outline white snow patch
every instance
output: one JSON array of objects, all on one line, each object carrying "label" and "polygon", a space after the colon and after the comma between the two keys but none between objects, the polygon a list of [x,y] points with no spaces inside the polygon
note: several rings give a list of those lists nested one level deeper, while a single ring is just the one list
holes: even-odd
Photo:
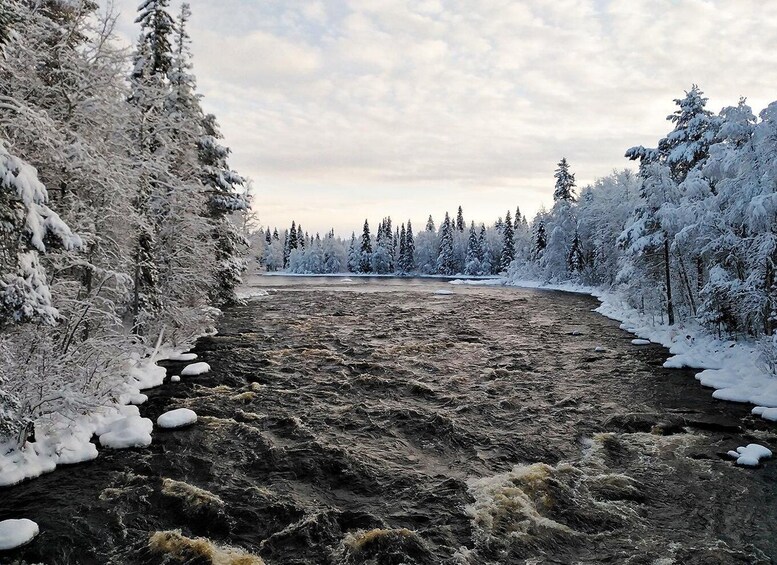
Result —
[{"label": "white snow patch", "polygon": [[180,376],[176,375],[175,375],[171,377],[170,381],[174,383],[177,383],[181,381],[181,380]]},{"label": "white snow patch", "polygon": [[728,452],[729,457],[736,458],[736,464],[738,465],[754,467],[759,465],[761,459],[769,458],[773,455],[770,449],[758,444],[749,444],[744,447],[737,447],[736,451],[732,450]]},{"label": "white snow patch", "polygon": [[186,362],[195,360],[198,357],[196,353],[183,353],[173,356],[169,357],[168,360],[171,361]]},{"label": "white snow patch", "polygon": [[449,290],[441,289],[433,292],[434,295],[450,295],[454,294],[454,292]]},{"label": "white snow patch", "polygon": [[354,282],[353,279],[349,278],[350,277],[346,277],[341,279],[340,278],[340,282],[345,283],[352,283]]},{"label": "white snow patch", "polygon": [[128,395],[127,403],[133,405],[141,405],[148,401],[148,396],[144,394],[140,393],[137,393]]},{"label": "white snow patch", "polygon": [[596,346],[594,350],[596,352],[604,352],[607,350],[602,346]]},{"label": "white snow patch", "polygon": [[192,364],[188,365],[181,371],[181,376],[193,376],[200,375],[206,373],[210,371],[210,367],[208,363],[202,362]]},{"label": "white snow patch", "polygon": [[[101,446],[116,449],[148,447],[152,441],[151,433],[153,429],[153,424],[151,420],[147,418],[143,418],[137,413],[130,413],[125,416],[115,420],[106,425],[100,427],[97,432]],[[135,405],[130,408],[136,408]]]},{"label": "white snow patch", "polygon": [[160,428],[169,429],[174,429],[194,424],[197,420],[197,414],[192,410],[185,408],[179,408],[164,413],[157,418],[157,424]]},{"label": "white snow patch", "polygon": [[632,345],[640,346],[649,345],[651,344],[650,340],[644,339],[632,339],[631,342]]},{"label": "white snow patch", "polygon": [[38,524],[31,520],[22,518],[24,519],[9,519],[0,521],[0,551],[13,549],[25,545],[34,539],[39,533],[39,529]]},{"label": "white snow patch", "polygon": [[166,374],[166,370],[150,361],[145,361],[137,365],[134,365],[129,368],[129,374],[136,381],[138,390],[144,390],[160,386],[163,382]]}]

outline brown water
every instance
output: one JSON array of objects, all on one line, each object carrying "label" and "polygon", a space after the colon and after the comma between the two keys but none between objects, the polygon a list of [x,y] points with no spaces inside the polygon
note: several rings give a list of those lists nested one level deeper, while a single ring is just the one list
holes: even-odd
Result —
[{"label": "brown water", "polygon": [[[668,352],[659,346],[635,347],[616,323],[592,312],[598,303],[589,297],[555,292],[483,287],[455,287],[440,281],[401,279],[358,280],[264,277],[252,282],[270,293],[225,313],[217,336],[200,340],[195,350],[213,372],[154,390],[140,412],[153,419],[170,408],[190,407],[201,416],[195,427],[171,432],[156,430],[150,449],[102,453],[94,462],[68,467],[0,493],[0,518],[24,516],[38,521],[42,532],[33,544],[0,560],[54,563],[212,563],[329,564],[654,563],[770,563],[777,552],[777,463],[753,470],[735,467],[724,453],[752,441],[777,447],[775,428],[748,415],[748,407],[714,401],[689,372],[661,368]],[[170,364],[172,375],[182,364]]]}]

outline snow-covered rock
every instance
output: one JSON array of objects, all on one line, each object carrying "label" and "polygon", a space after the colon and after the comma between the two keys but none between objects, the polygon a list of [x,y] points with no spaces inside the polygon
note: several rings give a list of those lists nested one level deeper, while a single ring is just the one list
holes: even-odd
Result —
[{"label": "snow-covered rock", "polygon": [[170,380],[173,383],[177,383],[181,381],[181,380],[180,376],[176,375],[175,375],[171,377]]},{"label": "snow-covered rock", "polygon": [[200,375],[206,373],[210,371],[210,367],[208,363],[202,362],[192,364],[188,365],[181,371],[181,376],[193,376]]},{"label": "snow-covered rock", "polygon": [[179,408],[164,413],[157,418],[157,424],[160,428],[169,429],[174,429],[194,424],[197,420],[197,414],[192,410],[185,408]]},{"label": "snow-covered rock", "polygon": [[594,350],[596,352],[604,352],[607,350],[602,346],[596,346]]},{"label": "snow-covered rock", "polygon": [[744,447],[737,447],[736,451],[732,450],[728,452],[729,457],[736,458],[736,464],[738,465],[754,467],[759,465],[761,459],[769,458],[773,455],[770,449],[758,444],[749,444]]},{"label": "snow-covered rock", "polygon": [[115,449],[119,449],[141,447],[148,447],[152,442],[151,433],[153,429],[153,424],[150,419],[141,417],[133,414],[114,421],[105,427],[103,433],[99,434],[99,441],[102,446]]},{"label": "snow-covered rock", "polygon": [[650,340],[644,339],[632,339],[631,341],[632,345],[640,346],[649,345],[651,344]]},{"label": "snow-covered rock", "polygon": [[10,550],[25,545],[34,539],[39,533],[39,529],[38,524],[31,520],[27,519],[9,519],[0,521],[0,550]]}]

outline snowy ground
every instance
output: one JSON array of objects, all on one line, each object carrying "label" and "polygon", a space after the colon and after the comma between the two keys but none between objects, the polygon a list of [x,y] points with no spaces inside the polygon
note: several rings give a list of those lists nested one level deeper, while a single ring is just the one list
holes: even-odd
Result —
[{"label": "snowy ground", "polygon": [[672,355],[663,365],[667,368],[681,368],[702,369],[695,376],[703,386],[714,388],[713,397],[722,400],[754,404],[753,413],[769,420],[777,420],[777,380],[766,365],[756,344],[748,341],[718,340],[698,324],[690,322],[676,324],[671,327],[643,314],[630,307],[615,293],[575,284],[552,285],[532,280],[492,280],[483,281],[469,280],[453,280],[450,284],[465,285],[501,285],[564,291],[593,295],[603,303],[595,310],[607,317],[621,322],[621,328],[638,336],[631,342],[636,346],[656,343],[668,348]]},{"label": "snowy ground", "polygon": [[[98,456],[97,446],[91,441],[94,436],[98,436],[100,446],[114,449],[146,447],[151,444],[153,427],[151,420],[141,417],[137,405],[148,399],[141,391],[159,386],[163,383],[166,373],[165,369],[156,365],[156,361],[167,359],[193,359],[191,354],[184,354],[184,350],[162,347],[153,358],[128,357],[125,366],[127,381],[116,404],[87,413],[72,421],[55,415],[36,423],[36,441],[26,443],[21,449],[9,444],[0,444],[0,487],[12,485],[54,470],[58,464],[73,464],[91,460]],[[206,363],[196,363],[198,370]]]}]

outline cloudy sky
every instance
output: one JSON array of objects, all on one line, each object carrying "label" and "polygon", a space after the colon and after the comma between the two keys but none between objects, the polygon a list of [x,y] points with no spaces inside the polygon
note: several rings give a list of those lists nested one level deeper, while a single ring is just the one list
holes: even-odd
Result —
[{"label": "cloudy sky", "polygon": [[[665,117],[675,109],[672,101],[697,82],[710,99],[708,107],[716,112],[744,95],[757,113],[777,96],[777,12],[763,0],[222,0],[191,0],[195,67],[206,110],[217,114],[238,171],[252,178],[261,224],[282,227],[295,220],[311,232],[333,228],[346,234],[359,229],[365,217],[373,223],[389,214],[396,222],[411,218],[418,230],[431,212],[436,221],[462,204],[466,219],[491,222],[517,205],[530,215],[552,202],[554,165],[565,155],[581,186],[630,163],[622,157],[625,149],[636,144],[652,145],[670,129]],[[115,0],[122,13],[120,31],[135,37],[133,22],[136,0]]]}]

